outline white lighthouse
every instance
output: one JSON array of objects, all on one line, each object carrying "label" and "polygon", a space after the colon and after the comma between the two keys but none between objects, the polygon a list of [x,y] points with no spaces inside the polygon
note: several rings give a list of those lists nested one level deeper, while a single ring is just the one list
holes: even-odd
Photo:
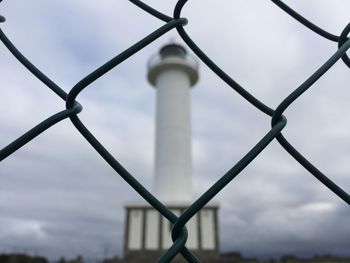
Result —
[{"label": "white lighthouse", "polygon": [[192,170],[191,137],[190,102],[190,88],[195,85],[198,79],[198,67],[196,62],[187,55],[186,51],[182,46],[175,44],[170,44],[163,47],[156,58],[150,61],[148,77],[149,81],[156,89],[156,128],[155,167],[154,186],[156,195],[161,201],[172,202],[187,202],[192,201]]},{"label": "white lighthouse", "polygon": [[[191,88],[198,82],[198,63],[190,56],[182,46],[173,43],[164,46],[160,49],[159,53],[152,57],[148,65],[148,80],[155,89],[156,93],[156,119],[155,150],[154,179],[154,195],[177,215],[181,215],[193,202],[192,177],[191,126],[190,94]],[[155,261],[172,243],[170,222],[149,205],[144,203],[134,203],[126,205],[126,218],[124,248],[125,262],[139,262],[150,263]],[[211,262],[218,258],[218,220],[217,215],[218,205],[210,203],[206,206],[187,223],[188,238],[185,246],[194,252],[203,262]],[[181,258],[176,259],[182,262]]]}]

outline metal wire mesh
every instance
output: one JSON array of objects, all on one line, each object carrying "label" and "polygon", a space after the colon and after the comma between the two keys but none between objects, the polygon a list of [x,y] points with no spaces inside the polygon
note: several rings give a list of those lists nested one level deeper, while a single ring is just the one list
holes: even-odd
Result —
[{"label": "metal wire mesh", "polygon": [[[188,234],[185,226],[188,221],[231,181],[275,139],[299,163],[330,190],[350,206],[350,196],[311,163],[289,143],[282,133],[283,128],[287,125],[287,118],[283,115],[284,111],[319,79],[340,59],[350,68],[350,60],[346,52],[350,47],[350,40],[347,36],[350,31],[350,22],[344,29],[339,36],[330,33],[319,27],[296,12],[280,0],[271,0],[274,4],[315,33],[331,41],[338,43],[338,50],[313,74],[282,101],[275,110],[271,108],[248,92],[228,75],[201,50],[185,31],[184,27],[189,20],[181,17],[181,11],[188,0],[179,0],[174,9],[173,17],[164,14],[138,0],[128,0],[132,3],[149,14],[163,21],[165,24],[101,66],[81,80],[67,93],[51,80],[19,52],[0,28],[0,39],[12,54],[34,75],[40,80],[58,96],[66,102],[66,108],[43,121],[4,148],[0,152],[0,160],[3,160],[40,134],[62,120],[69,118],[75,127],[107,163],[136,191],[151,205],[173,224],[172,234],[173,244],[158,260],[158,262],[170,262],[179,252],[189,262],[201,262],[185,247]],[[82,107],[76,100],[77,96],[90,84],[164,34],[175,29],[188,46],[198,57],[204,63],[220,78],[230,87],[258,110],[271,117],[271,130],[237,163],[201,196],[183,213],[178,217],[154,196],[125,169],[104,147],[81,121],[77,115],[82,111]],[[5,22],[5,18],[0,15],[0,22]]]}]

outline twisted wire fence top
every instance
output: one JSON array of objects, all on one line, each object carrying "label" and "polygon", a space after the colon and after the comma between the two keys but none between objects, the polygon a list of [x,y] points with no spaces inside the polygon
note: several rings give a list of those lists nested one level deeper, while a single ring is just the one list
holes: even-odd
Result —
[{"label": "twisted wire fence top", "polygon": [[[0,152],[0,160],[5,159],[31,140],[62,120],[69,118],[73,124],[80,133],[109,165],[139,194],[173,224],[172,236],[173,245],[159,258],[158,262],[170,262],[179,252],[189,262],[201,262],[186,248],[187,232],[185,225],[188,221],[258,156],[274,139],[299,163],[331,191],[349,205],[350,201],[350,196],[303,156],[287,139],[282,133],[283,128],[287,125],[287,117],[283,115],[287,108],[297,100],[340,59],[350,70],[350,60],[346,52],[350,47],[350,41],[348,37],[350,30],[350,23],[346,25],[340,35],[328,32],[314,24],[279,0],[271,0],[274,4],[313,32],[330,41],[336,42],[338,46],[333,55],[316,71],[289,95],[274,109],[270,107],[250,93],[233,79],[202,51],[186,32],[185,28],[189,18],[181,17],[181,13],[188,0],[179,0],[175,5],[173,15],[165,14],[138,0],[128,0],[133,4],[147,13],[164,22],[164,25],[148,35],[92,72],[82,79],[67,93],[37,68],[13,45],[4,32],[0,28],[0,39],[12,54],[34,75],[66,103],[66,108],[43,121],[5,147]],[[78,114],[84,109],[77,99],[80,93],[93,82],[167,32],[175,29],[181,38],[206,66],[210,69],[235,92],[241,96],[249,103],[264,114],[271,117],[271,130],[263,136],[250,151],[216,182],[183,213],[178,217],[154,196],[119,163],[94,136],[79,118]],[[0,14],[0,23],[5,22],[5,17]]]}]

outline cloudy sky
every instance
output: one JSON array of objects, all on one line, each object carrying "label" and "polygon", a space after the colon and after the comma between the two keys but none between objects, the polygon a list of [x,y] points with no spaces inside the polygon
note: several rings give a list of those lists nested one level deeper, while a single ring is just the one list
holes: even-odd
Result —
[{"label": "cloudy sky", "polygon": [[[124,213],[123,206],[126,202],[140,200],[137,194],[112,170],[75,129],[69,120],[63,120],[0,163],[0,252],[16,251],[42,254],[51,258],[81,254],[89,259],[120,254],[122,250]],[[214,199],[220,203],[220,246],[222,251],[239,251],[246,257],[277,257],[284,254],[307,256],[330,253],[350,256],[350,207],[320,183],[287,154],[277,142],[272,142],[261,155]],[[268,0],[242,0],[228,1],[190,0],[182,14],[190,20],[186,29],[196,43],[234,79],[269,106],[275,109],[282,100],[325,62],[337,49],[336,43],[323,39],[294,20]],[[67,92],[81,79],[102,64],[162,25],[163,23],[140,10],[128,1],[103,0],[18,1],[14,0],[0,3],[0,12],[8,21],[0,26],[23,54]],[[171,31],[95,82],[79,95],[78,100],[84,108],[79,117],[104,145],[143,184],[152,189],[154,133],[155,90],[150,87],[146,80],[148,58],[171,39],[181,40],[175,31]],[[270,119],[235,93],[202,64],[199,83],[192,91],[193,169],[194,190],[197,197],[238,161],[270,129]],[[314,164],[345,190],[350,193],[350,145],[349,68],[341,60],[285,112],[289,122],[283,132],[290,142]],[[64,108],[64,102],[27,71],[1,44],[0,49],[1,102],[0,107],[0,148],[5,146],[41,121]],[[350,4],[348,0],[288,0],[288,4],[326,30],[339,35],[349,21]],[[149,0],[149,4],[170,15],[176,1]]]}]

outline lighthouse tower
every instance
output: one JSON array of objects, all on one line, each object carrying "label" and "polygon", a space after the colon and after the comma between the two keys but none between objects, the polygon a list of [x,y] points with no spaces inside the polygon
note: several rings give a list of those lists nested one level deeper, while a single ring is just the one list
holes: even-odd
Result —
[{"label": "lighthouse tower", "polygon": [[[152,57],[148,65],[148,80],[155,89],[156,93],[156,124],[155,147],[154,184],[154,195],[177,215],[181,215],[193,202],[192,177],[190,96],[191,88],[198,82],[198,64],[192,57],[188,55],[186,49],[180,45],[172,43],[162,47],[157,55]],[[171,223],[149,205],[144,204],[129,204],[125,206],[127,211],[126,216],[124,255],[126,262],[153,262],[172,244],[171,235]],[[218,258],[218,223],[217,216],[218,204],[208,204],[186,224],[188,231],[188,238],[186,246],[204,262],[211,262]],[[175,260],[183,262],[180,257]]]},{"label": "lighthouse tower", "polygon": [[172,202],[188,202],[193,200],[192,187],[191,132],[190,107],[190,88],[194,86],[198,79],[198,68],[196,62],[190,59],[185,50],[182,46],[175,44],[170,44],[162,47],[156,59],[150,61],[148,77],[149,82],[156,88],[156,128],[155,167],[154,186],[156,195],[161,201]]}]

